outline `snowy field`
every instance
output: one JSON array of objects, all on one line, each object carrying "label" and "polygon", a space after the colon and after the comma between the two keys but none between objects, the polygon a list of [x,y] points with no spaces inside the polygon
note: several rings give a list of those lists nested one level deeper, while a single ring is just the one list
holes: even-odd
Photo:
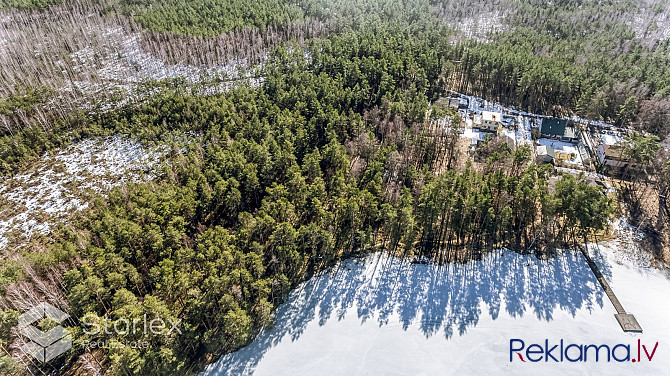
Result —
[{"label": "snowy field", "polygon": [[[634,252],[625,236],[618,241],[591,247],[591,253],[626,310],[634,314],[644,330],[643,334],[624,334],[615,319],[615,310],[597,282],[581,254],[570,251],[545,261],[503,250],[478,261],[442,266],[411,264],[380,254],[344,262],[328,273],[302,284],[278,310],[274,327],[261,333],[250,345],[211,364],[201,376],[246,375],[300,376],[327,375],[483,375],[494,374],[535,375],[628,375],[634,372],[640,375],[663,375],[670,369],[670,279],[666,273],[649,267],[649,259],[644,252]],[[635,354],[638,338],[651,350],[657,341],[659,346],[651,362],[642,354],[642,362],[522,362],[515,357],[510,363],[510,339],[522,339],[528,347],[529,343],[559,342],[616,346],[620,343],[631,345]]]},{"label": "snowy field", "polygon": [[156,150],[148,150],[140,144],[117,136],[100,139],[87,139],[50,155],[46,154],[29,172],[9,178],[0,179],[0,250],[6,247],[8,241],[7,232],[16,231],[28,238],[35,232],[46,234],[54,223],[74,211],[85,209],[88,205],[85,198],[88,193],[107,191],[126,182],[140,182],[148,180],[154,177],[150,170],[161,161],[163,153]]}]

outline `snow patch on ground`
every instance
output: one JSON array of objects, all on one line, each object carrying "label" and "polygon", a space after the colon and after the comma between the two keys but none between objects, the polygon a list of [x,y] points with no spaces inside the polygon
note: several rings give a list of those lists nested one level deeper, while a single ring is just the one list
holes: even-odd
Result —
[{"label": "snow patch on ground", "polygon": [[158,150],[149,150],[137,142],[125,139],[119,136],[113,136],[102,139],[89,139],[79,142],[53,154],[46,154],[30,172],[0,180],[0,249],[6,248],[8,241],[7,232],[15,230],[28,238],[35,233],[47,234],[54,223],[71,213],[88,207],[87,194],[104,192],[127,182],[142,182],[153,178],[152,168],[161,161],[163,153]]},{"label": "snow patch on ground", "polygon": [[466,38],[471,39],[475,39],[479,41],[488,42],[490,33],[500,32],[505,29],[502,21],[506,13],[497,9],[496,11],[480,12],[469,17],[465,17],[454,25],[461,31]]},{"label": "snow patch on ground", "polygon": [[613,145],[623,140],[621,138],[614,135],[606,134],[604,133],[599,135],[601,139],[601,142],[607,145]]},{"label": "snow patch on ground", "polygon": [[634,32],[637,38],[641,40],[648,45],[652,46],[658,41],[666,40],[670,38],[670,9],[665,4],[665,9],[658,13],[649,9],[634,15],[633,17],[629,17],[625,22]]},{"label": "snow patch on ground", "polygon": [[[196,49],[203,54],[184,52],[185,56],[199,56],[191,60],[175,55],[178,50],[167,48],[181,42],[175,40],[168,42],[157,40],[141,32],[121,18],[107,17],[97,5],[87,4],[75,9],[67,5],[53,7],[47,12],[34,13],[14,12],[16,16],[0,12],[0,67],[9,67],[2,70],[6,85],[0,84],[0,96],[17,92],[16,87],[29,87],[46,86],[57,90],[57,96],[45,103],[45,108],[59,112],[69,107],[106,110],[112,105],[140,99],[133,96],[141,94],[151,95],[138,89],[143,81],[181,78],[190,83],[203,83],[205,94],[222,92],[243,82],[257,87],[262,81],[255,69],[263,64],[256,66],[248,59],[241,57],[236,58],[228,48],[207,42],[214,50],[199,46],[199,42],[187,37],[181,47],[188,50]],[[263,62],[267,56],[259,51],[254,61]],[[63,30],[67,30],[67,40],[63,40]],[[212,85],[208,79],[218,79]]]},{"label": "snow patch on ground", "polygon": [[624,265],[633,265],[642,268],[647,268],[651,267],[653,261],[651,252],[645,250],[640,247],[640,242],[644,237],[644,233],[634,226],[627,222],[626,217],[620,217],[610,223],[616,238],[608,243],[621,251],[616,254],[615,262]]},{"label": "snow patch on ground", "polygon": [[[84,92],[94,92],[109,91],[115,89],[124,89],[130,94],[136,84],[150,80],[159,80],[182,77],[187,79],[190,83],[200,82],[203,76],[210,76],[218,74],[223,74],[231,78],[239,78],[238,68],[245,68],[249,65],[246,59],[233,60],[224,65],[218,65],[206,68],[185,64],[168,64],[161,60],[142,50],[140,44],[142,36],[138,33],[128,34],[123,28],[119,27],[109,27],[101,34],[109,43],[101,43],[97,49],[87,46],[68,55],[72,62],[72,69],[77,72],[88,72],[95,71],[98,75],[92,80],[86,78],[68,83],[64,90],[68,91],[77,90]],[[258,85],[257,80],[251,80],[252,85]],[[218,88],[217,92],[222,91],[226,88]]]}]

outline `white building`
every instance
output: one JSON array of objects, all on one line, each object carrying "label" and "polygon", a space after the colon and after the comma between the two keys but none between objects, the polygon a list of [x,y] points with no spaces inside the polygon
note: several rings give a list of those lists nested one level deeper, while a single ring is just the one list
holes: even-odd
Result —
[{"label": "white building", "polygon": [[482,130],[482,131],[493,132],[497,134],[501,132],[502,128],[502,117],[501,113],[496,112],[484,111],[482,113],[480,123],[476,117],[475,126]]}]

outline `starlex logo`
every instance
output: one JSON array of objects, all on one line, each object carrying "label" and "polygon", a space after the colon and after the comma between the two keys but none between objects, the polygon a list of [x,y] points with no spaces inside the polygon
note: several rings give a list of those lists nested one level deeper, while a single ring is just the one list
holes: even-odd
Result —
[{"label": "starlex logo", "polygon": [[29,342],[21,346],[21,350],[41,362],[45,363],[64,353],[72,347],[72,337],[68,330],[59,325],[48,330],[44,331],[34,326],[45,319],[49,319],[60,325],[69,315],[57,308],[47,303],[42,302],[32,308],[18,317],[18,328],[20,333],[29,339]]},{"label": "starlex logo", "polygon": [[604,361],[629,362],[638,363],[644,361],[652,361],[659,345],[657,341],[653,345],[643,344],[639,338],[633,345],[627,344],[618,344],[611,346],[604,344],[599,345],[593,344],[580,344],[570,343],[566,345],[565,341],[562,338],[559,343],[552,343],[546,338],[544,344],[536,343],[528,345],[521,339],[510,339],[509,354],[509,361],[526,362],[551,362],[597,362]]}]

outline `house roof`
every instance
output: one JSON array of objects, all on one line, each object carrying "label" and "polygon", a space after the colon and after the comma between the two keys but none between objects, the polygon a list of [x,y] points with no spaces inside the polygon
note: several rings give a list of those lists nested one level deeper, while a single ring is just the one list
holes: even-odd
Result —
[{"label": "house roof", "polygon": [[473,123],[479,125],[483,124],[482,123],[482,115],[474,115]]},{"label": "house roof", "polygon": [[513,151],[516,147],[516,139],[506,134],[504,137],[505,142]]},{"label": "house roof", "polygon": [[435,103],[436,106],[441,108],[446,107],[453,107],[458,108],[461,102],[461,98],[456,98],[440,97]]},{"label": "house roof", "polygon": [[577,147],[583,161],[589,159],[590,157],[590,155],[588,151],[584,145],[580,143]]},{"label": "house roof", "polygon": [[551,157],[551,158],[555,158],[555,150],[552,148],[548,146],[544,145],[541,145],[536,148],[536,154],[539,156],[547,155]]},{"label": "house roof", "polygon": [[496,112],[484,111],[482,113],[482,117],[484,121],[491,121],[498,122],[502,121],[502,117],[501,113]]},{"label": "house roof", "polygon": [[568,126],[566,119],[550,118],[543,118],[541,125],[541,133],[547,135],[562,137],[572,138],[576,138],[576,132],[574,127]]},{"label": "house roof", "polygon": [[619,160],[624,161],[628,159],[625,153],[623,145],[618,143],[613,145],[602,144],[605,156],[606,159]]}]

